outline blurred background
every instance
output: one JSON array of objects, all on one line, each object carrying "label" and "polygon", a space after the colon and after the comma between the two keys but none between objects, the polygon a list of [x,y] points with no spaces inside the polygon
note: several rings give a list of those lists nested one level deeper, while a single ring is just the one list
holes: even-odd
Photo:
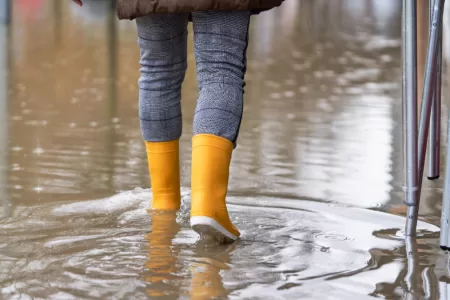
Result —
[{"label": "blurred background", "polygon": [[[393,162],[393,149],[402,145],[393,141],[393,131],[398,124],[400,96],[399,84],[401,3],[397,1],[288,1],[278,9],[254,18],[252,25],[246,109],[241,148],[258,145],[257,149],[238,151],[237,156],[254,156],[242,167],[246,170],[258,168],[264,174],[265,163],[271,164],[270,160],[262,161],[258,158],[284,149],[290,156],[289,177],[295,186],[289,193],[318,198],[333,194],[333,200],[341,200],[340,190],[359,196],[361,185],[353,185],[355,180],[372,191],[360,205],[368,206],[391,199],[393,168],[401,164]],[[10,195],[17,202],[32,201],[37,189],[44,198],[51,194],[64,198],[74,194],[100,195],[147,184],[146,170],[137,114],[137,81],[139,74],[139,53],[134,22],[116,20],[113,1],[90,0],[81,8],[68,1],[36,0],[2,1],[6,13],[2,33],[2,106],[5,136],[10,167],[7,184]],[[184,88],[185,141],[189,141],[197,91],[193,54],[190,50],[190,64]],[[326,163],[316,164],[317,158],[336,164],[345,161],[341,169],[330,170]],[[357,156],[361,165],[368,164],[367,168],[352,168],[348,158]],[[312,147],[334,150],[331,156],[317,153]],[[322,188],[308,189],[311,181],[323,184]],[[349,146],[352,139],[365,148]],[[377,95],[366,93],[367,89],[376,90]],[[329,176],[328,171],[343,176]]]},{"label": "blurred background", "polygon": [[[178,215],[161,216],[146,212],[151,199],[145,151],[139,127],[138,106],[139,51],[134,21],[118,21],[113,0],[86,0],[82,9],[68,0],[0,0],[0,299],[16,299],[20,294],[26,299],[143,299],[160,296],[172,298],[361,299],[376,297],[391,299],[446,299],[448,276],[446,257],[437,247],[443,180],[423,183],[419,239],[407,244],[402,236],[405,210],[402,204],[401,61],[401,0],[286,0],[281,7],[254,17],[251,24],[244,120],[232,165],[229,202],[233,219],[243,231],[243,240],[232,248],[208,247],[196,243],[197,238],[189,229],[190,141],[197,94],[192,38],[189,43],[189,65],[183,90],[182,182],[185,205]],[[428,36],[428,0],[418,0],[419,58],[419,84],[422,80]],[[445,146],[448,80],[443,76],[442,142]],[[444,75],[450,55],[449,40],[444,32]],[[445,31],[449,23],[445,9]]]}]

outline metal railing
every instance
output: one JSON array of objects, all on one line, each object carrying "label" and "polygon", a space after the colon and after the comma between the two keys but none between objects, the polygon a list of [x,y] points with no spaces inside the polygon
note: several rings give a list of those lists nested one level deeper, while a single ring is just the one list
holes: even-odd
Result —
[{"label": "metal railing", "polygon": [[[402,56],[403,74],[403,140],[404,162],[404,202],[408,207],[407,213],[406,232],[407,237],[416,235],[420,198],[427,146],[429,139],[429,170],[428,179],[439,179],[440,135],[441,85],[443,15],[445,0],[430,0],[430,29],[420,114],[419,121],[417,107],[417,21],[416,0],[403,0],[402,30],[403,42]],[[441,238],[440,245],[444,250],[450,247],[448,219],[450,211],[450,176],[446,176],[444,191],[441,225]],[[447,159],[446,174],[450,174],[450,159]],[[446,156],[450,158],[450,147]]]}]

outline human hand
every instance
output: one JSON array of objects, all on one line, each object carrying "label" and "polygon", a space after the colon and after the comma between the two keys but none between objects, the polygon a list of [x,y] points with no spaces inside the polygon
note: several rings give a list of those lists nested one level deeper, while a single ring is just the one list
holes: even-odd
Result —
[{"label": "human hand", "polygon": [[83,5],[82,0],[72,0],[72,1],[80,6],[82,6]]}]

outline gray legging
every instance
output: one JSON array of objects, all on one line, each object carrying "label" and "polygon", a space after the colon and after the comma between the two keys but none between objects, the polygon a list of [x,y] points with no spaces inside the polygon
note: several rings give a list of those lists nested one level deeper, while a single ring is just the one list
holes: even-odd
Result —
[{"label": "gray legging", "polygon": [[[194,118],[194,134],[212,134],[228,139],[235,144],[239,131],[243,108],[243,99],[244,77],[246,69],[246,51],[248,43],[248,29],[250,17],[250,12],[194,12],[192,16],[194,31],[194,45],[197,69],[197,75],[200,91]],[[138,39],[141,51],[141,76],[139,82],[140,93],[139,98],[139,113],[144,140],[151,142],[159,142],[179,139],[182,132],[181,99],[181,87],[184,80],[187,64],[187,27],[189,14],[155,14],[137,19]]]}]

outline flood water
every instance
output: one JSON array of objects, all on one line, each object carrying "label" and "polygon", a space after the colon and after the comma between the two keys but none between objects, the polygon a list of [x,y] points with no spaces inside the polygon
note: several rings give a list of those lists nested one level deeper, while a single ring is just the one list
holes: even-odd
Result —
[{"label": "flood water", "polygon": [[[151,196],[144,145],[141,136],[137,109],[139,57],[134,22],[116,20],[110,1],[87,1],[82,10],[68,1],[52,0],[31,1],[14,0],[11,25],[0,25],[0,299],[212,299],[369,299],[375,297],[389,299],[450,299],[448,256],[438,248],[440,212],[443,180],[424,181],[418,239],[404,239],[405,209],[402,204],[401,61],[401,0],[287,0],[282,7],[255,17],[252,23],[244,117],[238,146],[233,157],[228,201],[232,218],[243,234],[240,241],[226,247],[201,240],[189,227],[190,185],[190,143],[197,90],[192,45],[190,41],[189,68],[183,90],[184,131],[181,146],[183,209],[178,213],[157,213],[149,211]],[[442,139],[445,143],[446,122],[442,122]],[[448,94],[447,82],[444,78],[444,100]],[[447,117],[445,102],[442,117]]]}]

